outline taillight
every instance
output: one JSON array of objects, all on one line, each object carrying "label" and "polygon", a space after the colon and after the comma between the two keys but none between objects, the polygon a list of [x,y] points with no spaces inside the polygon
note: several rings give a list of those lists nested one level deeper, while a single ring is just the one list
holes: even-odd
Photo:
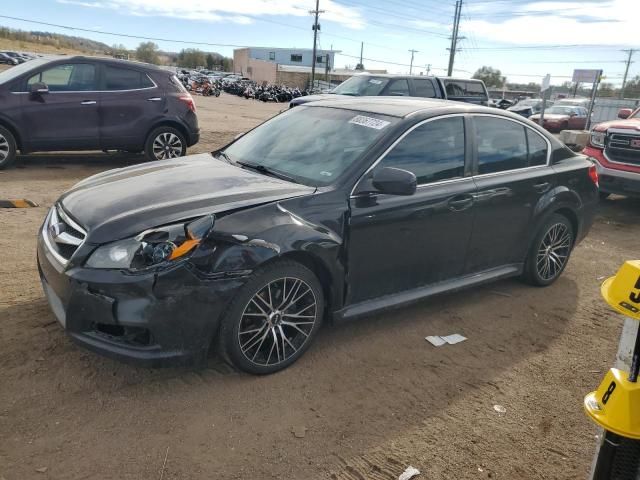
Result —
[{"label": "taillight", "polygon": [[599,177],[596,166],[592,164],[589,168],[589,176],[590,178],[597,187],[599,187]]},{"label": "taillight", "polygon": [[181,96],[177,98],[182,102],[186,104],[191,111],[195,113],[196,111],[196,107],[193,99],[191,95],[189,94],[185,94],[187,95],[181,95]]}]

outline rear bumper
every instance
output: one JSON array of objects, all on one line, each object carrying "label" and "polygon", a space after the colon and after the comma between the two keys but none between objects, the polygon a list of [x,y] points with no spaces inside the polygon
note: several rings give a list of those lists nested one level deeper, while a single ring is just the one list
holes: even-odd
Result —
[{"label": "rear bumper", "polygon": [[41,236],[38,241],[37,261],[41,280],[46,297],[54,314],[72,340],[83,347],[110,358],[147,367],[196,364],[202,364],[206,361],[211,343],[217,332],[220,319],[231,297],[243,283],[244,279],[222,279],[212,280],[200,279],[185,263],[165,272],[134,275],[114,270],[97,270],[74,266],[64,269],[49,252]]},{"label": "rear bumper", "polygon": [[584,149],[583,153],[590,156],[596,160],[596,165],[599,176],[600,191],[603,192],[627,196],[640,197],[640,168],[637,172],[632,171],[632,167],[621,164],[620,168],[615,164],[608,161],[604,155],[603,151],[590,147]]}]

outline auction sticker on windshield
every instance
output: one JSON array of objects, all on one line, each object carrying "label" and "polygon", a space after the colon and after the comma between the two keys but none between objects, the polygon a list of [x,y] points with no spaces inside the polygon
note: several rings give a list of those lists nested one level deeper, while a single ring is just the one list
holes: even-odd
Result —
[{"label": "auction sticker on windshield", "polygon": [[375,79],[371,79],[370,78],[369,83],[373,84],[378,85],[382,84],[382,81],[380,80]]},{"label": "auction sticker on windshield", "polygon": [[353,123],[359,125],[379,130],[385,127],[390,124],[390,122],[374,118],[361,115],[357,115],[348,122]]}]

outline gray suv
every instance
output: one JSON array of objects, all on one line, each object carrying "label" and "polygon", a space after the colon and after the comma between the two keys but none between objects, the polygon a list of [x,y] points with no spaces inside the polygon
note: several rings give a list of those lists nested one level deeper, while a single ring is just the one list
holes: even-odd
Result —
[{"label": "gray suv", "polygon": [[342,83],[326,94],[312,95],[295,98],[290,102],[290,107],[318,100],[351,96],[395,96],[433,98],[458,101],[487,106],[489,97],[486,87],[481,80],[471,79],[459,79],[446,77],[401,75],[364,73],[355,75]]},{"label": "gray suv", "polygon": [[194,100],[173,73],[151,65],[113,59],[77,56],[52,59],[36,59],[0,73],[0,170],[14,163],[18,149],[24,154],[37,151],[93,150],[120,150],[132,152],[144,152],[150,160],[159,160],[184,156],[188,147],[199,141],[199,131]]}]

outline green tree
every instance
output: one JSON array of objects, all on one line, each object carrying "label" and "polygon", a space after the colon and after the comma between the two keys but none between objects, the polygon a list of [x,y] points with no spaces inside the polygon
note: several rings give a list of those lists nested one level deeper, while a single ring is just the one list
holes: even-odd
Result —
[{"label": "green tree", "polygon": [[222,67],[223,71],[228,72],[233,72],[234,70],[233,64],[233,60],[232,58],[224,57],[222,61]]},{"label": "green tree", "polygon": [[178,55],[178,64],[183,67],[190,68],[194,68],[206,65],[206,60],[205,53],[197,49],[188,48],[190,49],[183,49]]},{"label": "green tree", "polygon": [[215,61],[213,56],[210,52],[206,57],[206,65],[207,69],[212,70],[215,64]]},{"label": "green tree", "polygon": [[487,87],[501,87],[504,85],[506,78],[502,76],[501,71],[492,67],[484,66],[475,72],[472,78],[482,80]]},{"label": "green tree", "polygon": [[142,42],[136,49],[136,57],[138,61],[155,64],[159,64],[159,49],[158,45],[153,42]]}]

